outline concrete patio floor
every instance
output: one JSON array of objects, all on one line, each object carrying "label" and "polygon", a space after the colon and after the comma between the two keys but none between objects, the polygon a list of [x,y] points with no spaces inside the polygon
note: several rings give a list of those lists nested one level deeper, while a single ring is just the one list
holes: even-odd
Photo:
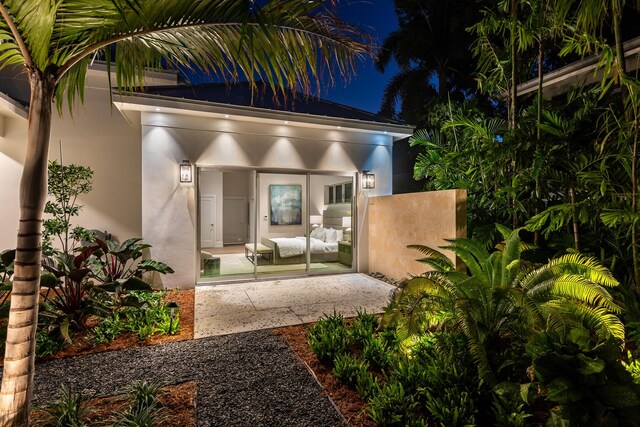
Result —
[{"label": "concrete patio floor", "polygon": [[330,314],[336,311],[347,317],[354,317],[359,309],[372,313],[380,313],[389,300],[389,296],[394,287],[364,274],[349,274],[228,284],[196,286],[195,294],[194,337],[198,338],[308,323],[318,320],[323,314]]}]

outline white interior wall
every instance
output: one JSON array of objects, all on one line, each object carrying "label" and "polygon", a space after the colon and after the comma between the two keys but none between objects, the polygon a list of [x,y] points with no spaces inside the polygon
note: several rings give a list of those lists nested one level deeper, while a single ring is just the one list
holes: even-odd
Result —
[{"label": "white interior wall", "polygon": [[[250,191],[251,179],[251,171],[241,171],[239,172],[233,171],[231,172],[223,172],[223,184],[224,186],[223,191],[224,197],[235,197],[244,198],[249,203],[251,203]],[[250,232],[248,227],[245,236],[246,241],[249,241],[249,236]],[[250,221],[248,217],[246,221]],[[224,229],[224,223],[223,225],[223,231]],[[223,241],[224,239],[224,233],[223,235]]]},{"label": "white interior wall", "polygon": [[[261,242],[264,238],[268,239],[272,238],[304,236],[306,227],[305,222],[305,218],[307,218],[306,199],[307,195],[306,182],[306,175],[275,174],[261,173],[259,176],[259,203],[258,242]],[[272,225],[270,220],[269,187],[272,185],[297,185],[301,185],[302,195],[302,224],[298,225]]]},{"label": "white interior wall", "polygon": [[[202,167],[240,167],[282,169],[297,171],[333,171],[353,174],[364,169],[371,170],[377,175],[376,188],[371,195],[386,195],[392,193],[392,138],[386,135],[286,126],[191,117],[152,112],[142,112],[143,237],[154,245],[152,256],[171,265],[177,271],[174,275],[165,278],[165,286],[193,286],[196,281],[195,225],[197,220],[193,206],[193,191],[180,186],[177,177],[178,163],[185,158]],[[263,223],[266,203],[260,202],[259,224]],[[304,228],[296,230],[287,230],[287,235],[304,235]],[[367,253],[359,251],[360,263],[366,263]],[[266,230],[270,233],[280,234],[275,230]]]},{"label": "white interior wall", "polygon": [[200,196],[216,196],[216,202],[215,243],[215,247],[222,247],[223,245],[223,173],[218,171],[207,171],[205,170],[200,172],[199,180]]}]

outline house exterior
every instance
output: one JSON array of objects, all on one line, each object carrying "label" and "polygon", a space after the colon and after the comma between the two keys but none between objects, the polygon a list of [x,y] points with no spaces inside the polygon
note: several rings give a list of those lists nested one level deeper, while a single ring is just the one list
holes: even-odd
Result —
[{"label": "house exterior", "polygon": [[[228,87],[217,85],[195,88],[179,84],[176,72],[148,71],[145,91],[122,94],[112,91],[104,65],[97,64],[88,71],[84,103],[70,113],[66,107],[53,119],[50,158],[90,166],[94,171],[93,191],[79,202],[85,206],[77,221],[78,225],[111,233],[117,238],[141,237],[153,246],[149,255],[172,266],[176,273],[158,280],[163,287],[193,287],[197,282],[347,271],[369,272],[367,209],[371,197],[392,195],[393,142],[411,135],[411,127],[351,108],[312,98],[294,97],[277,99],[267,88],[252,92],[247,86]],[[24,76],[7,72],[0,75],[0,180],[3,184],[0,215],[0,249],[14,247],[18,213],[18,188],[24,158],[27,127],[28,86]],[[334,246],[340,253],[314,255],[310,236],[316,228],[336,231]],[[282,255],[286,239],[299,238],[302,251],[296,264],[288,262]],[[180,182],[180,167],[185,159],[192,172],[191,182]],[[375,175],[375,188],[362,189],[363,170]],[[278,199],[277,192],[287,191],[294,199]],[[225,277],[224,269],[232,264],[238,268]],[[234,258],[226,262],[229,248],[233,246]],[[206,267],[214,273],[203,278]]]}]

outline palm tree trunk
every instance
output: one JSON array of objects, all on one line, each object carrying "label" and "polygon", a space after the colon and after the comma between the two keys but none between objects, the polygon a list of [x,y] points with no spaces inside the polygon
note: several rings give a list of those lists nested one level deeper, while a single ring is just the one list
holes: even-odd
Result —
[{"label": "palm tree trunk", "polygon": [[511,100],[509,121],[511,130],[515,132],[516,124],[517,98],[517,53],[516,38],[517,40],[516,32],[517,10],[517,0],[511,0],[511,18],[512,22],[511,27],[511,85],[511,94],[510,96]]},{"label": "palm tree trunk", "polygon": [[576,199],[575,194],[575,188],[570,186],[569,191],[570,201],[572,213],[572,223],[574,244],[574,248],[576,251],[580,251],[580,246],[579,225],[577,219]]},{"label": "palm tree trunk", "polygon": [[25,161],[20,187],[20,220],[17,241],[14,282],[11,298],[2,383],[0,394],[0,426],[27,426],[33,387],[35,352],[35,338],[38,314],[39,287],[41,264],[41,240],[42,218],[47,190],[47,167],[53,96],[56,84],[52,76],[46,76],[37,71],[30,70],[31,95],[27,145]]},{"label": "palm tree trunk", "polygon": [[[540,147],[541,139],[542,102],[543,96],[543,89],[544,73],[543,69],[544,49],[544,42],[541,35],[539,42],[538,61],[538,78],[537,99],[538,103],[537,108],[537,122],[536,137],[538,144],[538,148]],[[540,179],[537,175],[535,182],[535,187],[536,195],[535,204],[536,202],[535,211],[536,216],[539,212]],[[536,230],[534,233],[534,239],[533,244],[537,246],[540,244],[541,236],[540,230]]]},{"label": "palm tree trunk", "polygon": [[438,86],[439,84],[438,92],[441,98],[443,98],[446,93],[447,95],[449,91],[448,87],[447,76],[446,70],[443,68],[439,68],[438,71]]}]

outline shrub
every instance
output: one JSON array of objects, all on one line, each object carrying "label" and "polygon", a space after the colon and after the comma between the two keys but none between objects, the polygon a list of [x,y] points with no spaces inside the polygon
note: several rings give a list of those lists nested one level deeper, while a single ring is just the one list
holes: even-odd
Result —
[{"label": "shrub", "polygon": [[366,364],[356,358],[348,354],[338,354],[334,360],[333,374],[347,385],[355,387],[360,376],[363,375],[363,370],[366,374],[367,368]]},{"label": "shrub", "polygon": [[376,315],[365,312],[367,311],[362,312],[358,311],[357,316],[350,325],[349,332],[352,343],[359,345],[364,346],[367,341],[373,338],[374,333],[378,326],[378,319]]},{"label": "shrub", "polygon": [[631,375],[635,384],[640,384],[640,359],[630,351],[627,351],[627,361],[621,361],[622,365]]},{"label": "shrub", "polygon": [[37,330],[36,335],[36,357],[45,357],[51,355],[56,352],[65,348],[68,343],[63,340],[58,336],[50,335],[46,330],[41,328]]},{"label": "shrub", "polygon": [[44,410],[48,417],[44,424],[45,427],[83,427],[87,425],[83,420],[88,413],[86,406],[86,401],[81,393],[73,393],[67,388],[63,386],[60,392],[59,398],[51,405]]},{"label": "shrub", "polygon": [[334,315],[325,315],[308,330],[308,345],[320,361],[327,364],[332,364],[336,356],[345,352],[348,344],[348,334],[345,320],[343,316],[334,312]]},{"label": "shrub", "polygon": [[132,399],[132,407],[136,409],[143,408],[147,408],[156,405],[159,391],[161,387],[161,383],[157,382],[150,382],[145,379],[135,381],[128,386],[128,391]]},{"label": "shrub", "polygon": [[369,405],[367,411],[372,420],[379,424],[389,426],[406,426],[414,417],[413,412],[417,405],[413,400],[411,395],[406,393],[401,383],[397,381],[391,381],[380,389],[369,401]]},{"label": "shrub", "polygon": [[374,337],[365,342],[363,352],[363,359],[369,362],[373,366],[382,370],[383,369],[389,366],[393,356],[391,351],[387,348],[386,343],[381,337]]},{"label": "shrub", "polygon": [[368,401],[380,391],[380,386],[377,379],[369,372],[367,371],[366,366],[362,365],[363,366],[358,369],[356,381],[356,390],[361,397],[365,400]]}]

